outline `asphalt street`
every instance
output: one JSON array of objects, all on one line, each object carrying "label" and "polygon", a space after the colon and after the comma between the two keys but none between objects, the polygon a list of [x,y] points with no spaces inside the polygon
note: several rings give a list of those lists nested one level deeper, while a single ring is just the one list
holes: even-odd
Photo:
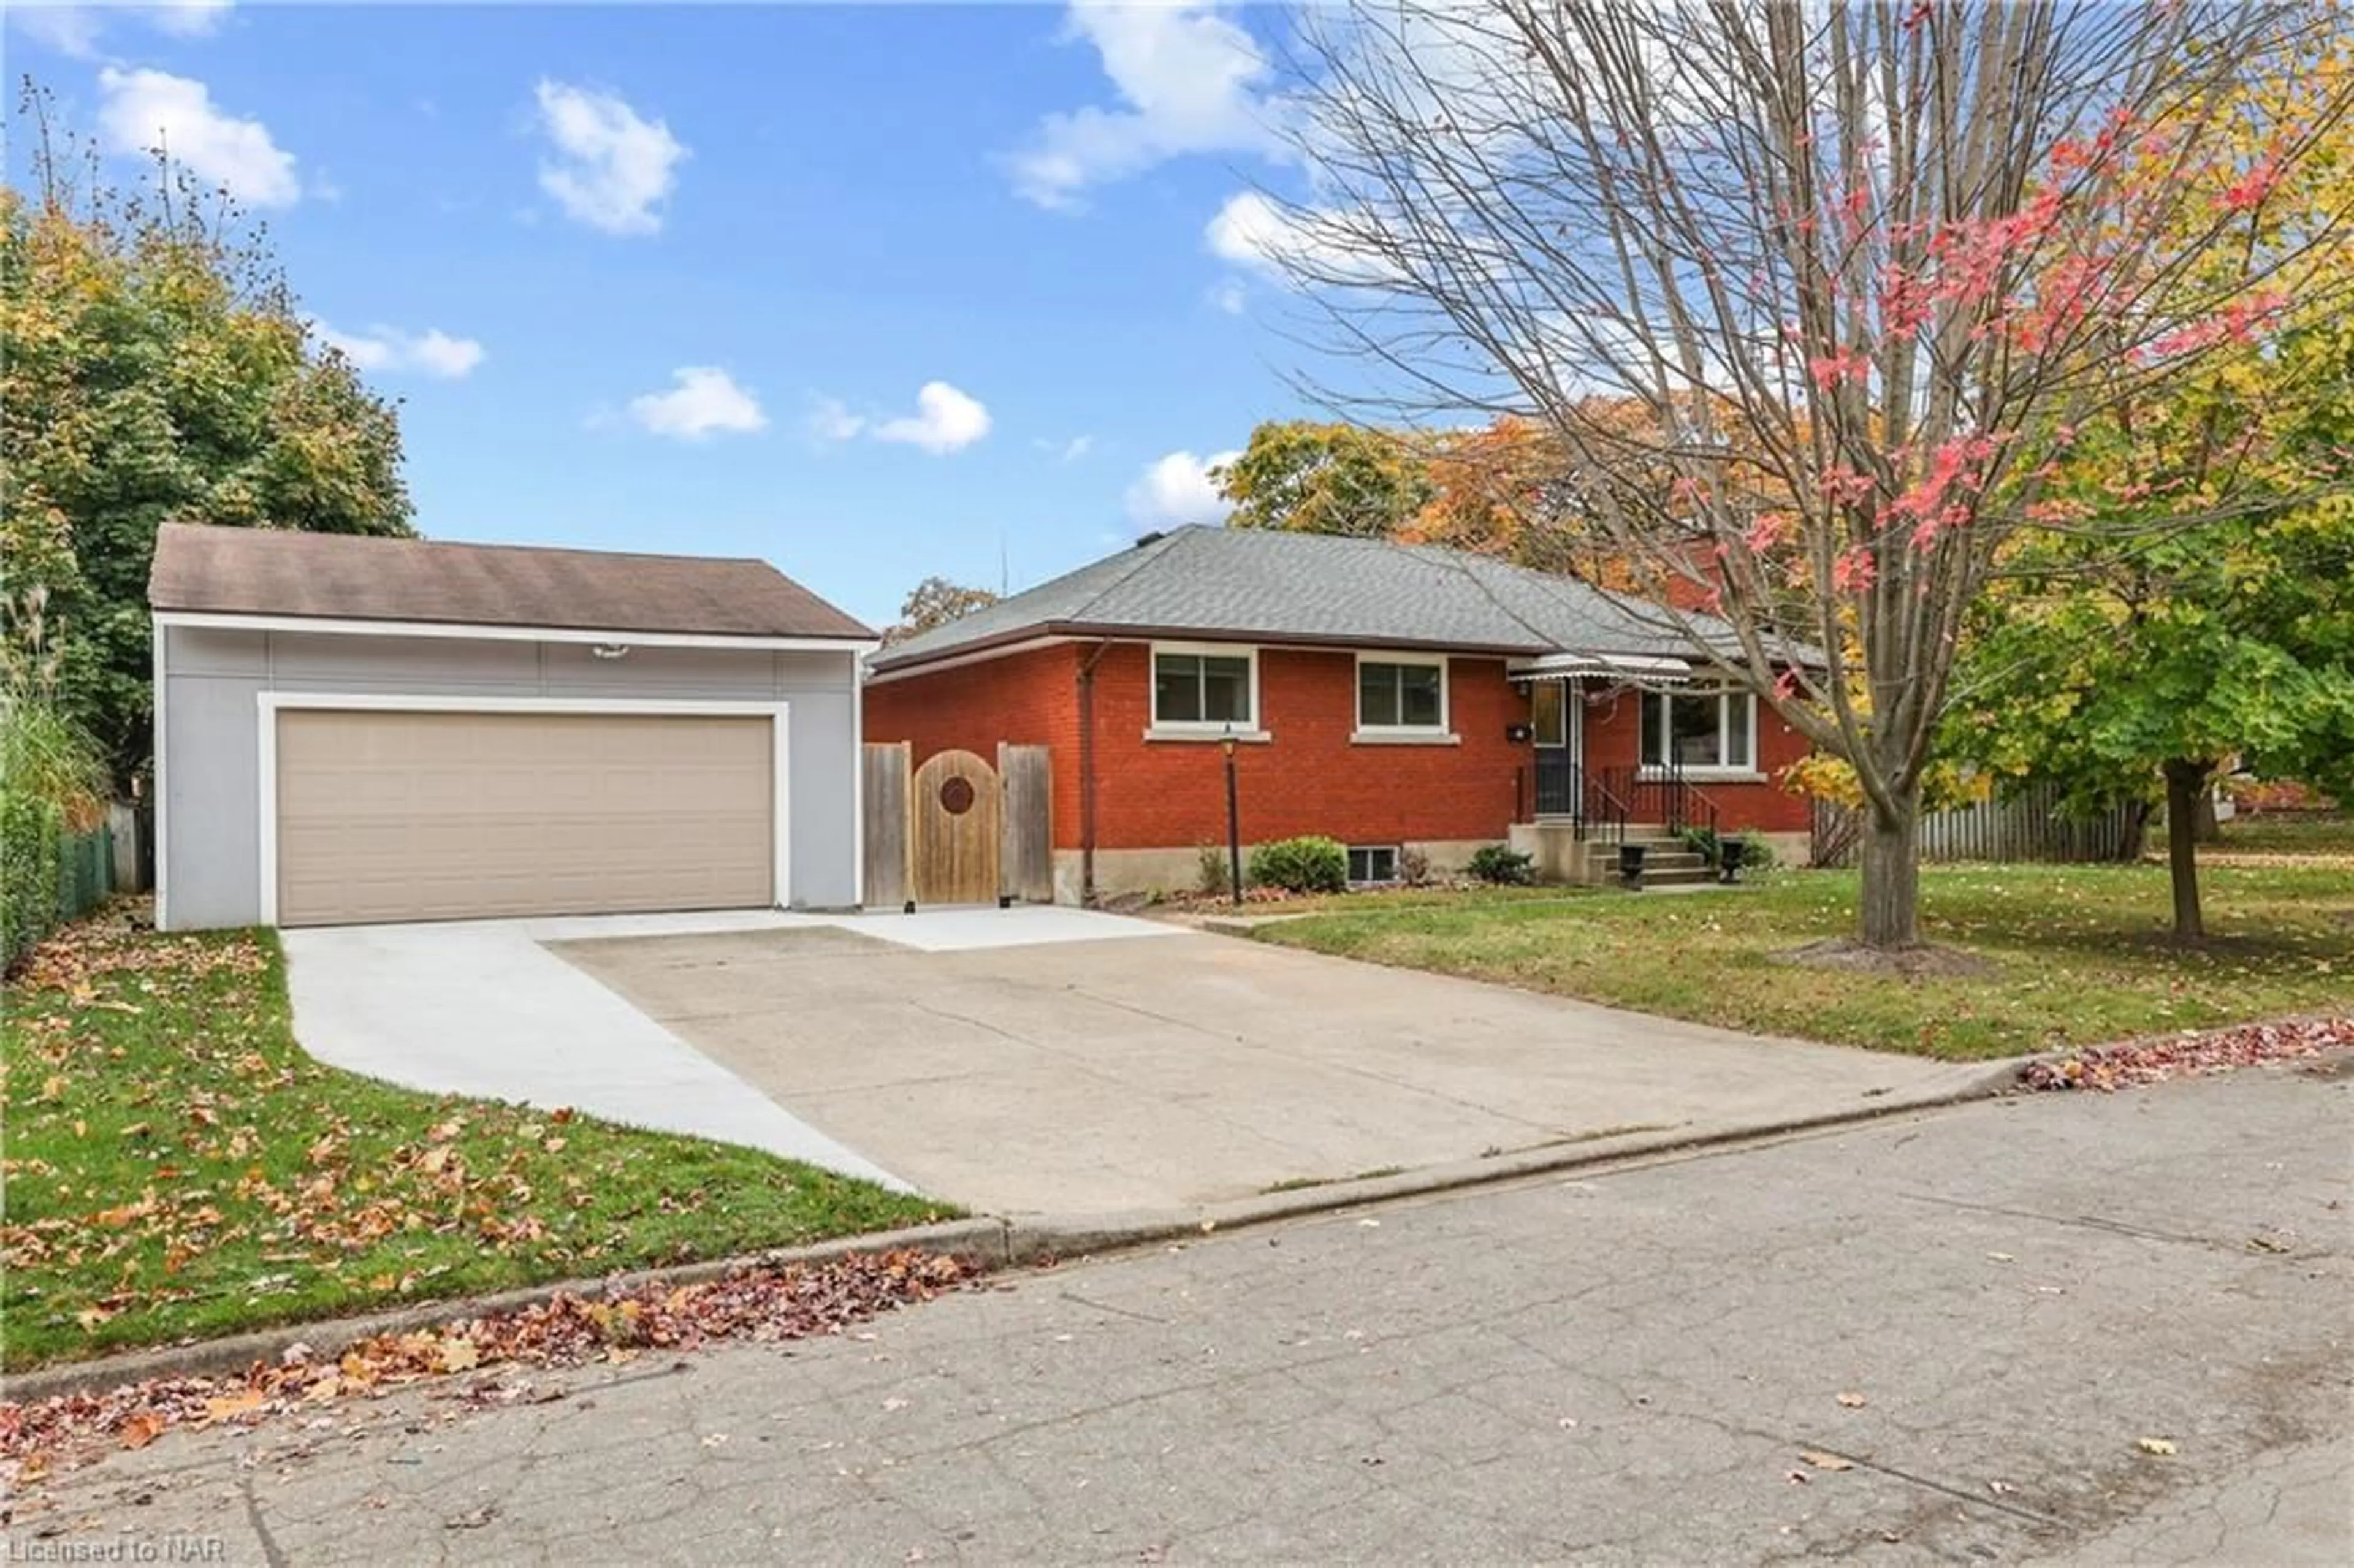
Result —
[{"label": "asphalt street", "polygon": [[1850,1555],[1866,1562],[2332,1563],[2354,1562],[2354,1075],[2343,1065],[2269,1068],[2134,1091],[1988,1102],[1784,1141],[1336,1214],[1007,1277],[822,1343],[735,1348],[546,1376],[502,1409],[467,1408],[445,1385],[241,1433],[182,1433],[60,1479],[7,1533],[17,1558],[112,1549],[121,1560],[248,1563],[1515,1561],[1752,1563]]}]

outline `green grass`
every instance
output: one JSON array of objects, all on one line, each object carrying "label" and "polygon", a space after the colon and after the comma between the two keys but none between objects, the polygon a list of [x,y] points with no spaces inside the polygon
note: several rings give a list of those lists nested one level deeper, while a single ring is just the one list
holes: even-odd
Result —
[{"label": "green grass", "polygon": [[675,1263],[916,1224],[953,1213],[945,1206],[750,1150],[495,1103],[411,1092],[320,1065],[294,1043],[279,945],[269,931],[164,937],[129,928],[119,911],[65,932],[11,988],[0,1047],[0,1107],[5,1113],[5,1225],[0,1225],[0,1362],[12,1370],[94,1353],[624,1268]]},{"label": "green grass", "polygon": [[1487,902],[1329,915],[1261,927],[1257,938],[1376,962],[1438,970],[1718,1025],[1955,1059],[1992,1058],[2172,1029],[2354,1005],[2354,874],[2327,863],[2206,867],[2202,876],[2210,943],[2185,949],[2168,939],[2168,882],[2161,865],[1925,867],[1922,917],[1928,940],[1974,951],[1995,966],[1984,976],[1911,980],[1775,963],[1772,955],[1853,930],[1857,877],[1849,872],[1775,873],[1747,889],[1544,902]]},{"label": "green grass", "polygon": [[2219,842],[2204,848],[2228,853],[2251,853],[2306,855],[2354,855],[2354,814],[2343,812],[2274,812],[2238,817],[2221,826]]},{"label": "green grass", "polygon": [[1482,885],[1458,888],[1398,886],[1360,889],[1340,894],[1310,895],[1266,901],[1246,901],[1238,910],[1227,903],[1201,900],[1193,912],[1208,915],[1238,914],[1246,916],[1320,913],[1377,912],[1431,907],[1449,907],[1552,901],[1591,895],[1596,889],[1556,885]]}]

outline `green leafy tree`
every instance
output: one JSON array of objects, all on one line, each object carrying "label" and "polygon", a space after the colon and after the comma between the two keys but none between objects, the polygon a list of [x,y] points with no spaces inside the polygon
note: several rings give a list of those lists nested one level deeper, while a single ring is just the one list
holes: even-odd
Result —
[{"label": "green leafy tree", "polygon": [[1254,429],[1243,453],[1212,473],[1233,509],[1228,525],[1379,538],[1391,537],[1414,518],[1436,493],[1425,461],[1406,437],[1347,424],[1293,420],[1264,422]]},{"label": "green leafy tree", "polygon": [[922,580],[903,600],[898,622],[884,631],[882,641],[887,646],[949,623],[997,602],[999,595],[984,588],[960,585],[937,574]]},{"label": "green leafy tree", "polygon": [[17,122],[33,148],[27,189],[0,189],[0,432],[8,458],[0,484],[0,591],[16,602],[42,594],[56,651],[58,707],[99,739],[118,778],[140,771],[152,753],[151,638],[144,594],[157,526],[167,520],[360,534],[409,533],[396,406],[368,389],[341,354],[316,345],[261,232],[249,228],[226,195],[202,191],[159,153],[152,183],[135,191],[106,185],[94,155],[53,145],[46,98],[28,88]]},{"label": "green leafy tree", "polygon": [[[2176,937],[2204,936],[2194,843],[2210,785],[2229,766],[2343,789],[2354,779],[2354,323],[2341,303],[2354,260],[2348,243],[2306,244],[2354,202],[2354,130],[2341,115],[2285,178],[2261,164],[2243,181],[2202,193],[2185,217],[2222,230],[2189,281],[2200,286],[2262,285],[2277,326],[2263,338],[2211,354],[2160,397],[2124,394],[2076,432],[2053,468],[2045,530],[2005,558],[2005,583],[1976,606],[1946,748],[1997,770],[2057,779],[2083,805],[2165,799]],[[2317,118],[2354,77],[2354,47],[2339,39],[2318,50],[2303,73],[2256,85],[2251,108],[2258,125]],[[2119,553],[2107,541],[2159,515],[2186,514],[2208,519],[2190,531],[2149,533],[2143,547]]]}]

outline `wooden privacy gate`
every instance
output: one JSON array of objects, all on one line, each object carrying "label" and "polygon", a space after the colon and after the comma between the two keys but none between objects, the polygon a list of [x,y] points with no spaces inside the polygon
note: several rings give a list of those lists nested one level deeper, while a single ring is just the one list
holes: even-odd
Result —
[{"label": "wooden privacy gate", "polygon": [[1000,745],[996,768],[971,751],[940,751],[915,768],[909,743],[868,743],[864,755],[864,903],[871,907],[1053,900],[1050,750],[1044,746]]}]

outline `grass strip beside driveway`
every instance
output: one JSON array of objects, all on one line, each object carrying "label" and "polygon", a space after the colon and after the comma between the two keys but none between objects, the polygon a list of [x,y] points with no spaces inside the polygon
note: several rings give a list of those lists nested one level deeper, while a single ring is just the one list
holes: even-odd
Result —
[{"label": "grass strip beside driveway", "polygon": [[1710,1024],[1959,1060],[1994,1058],[2140,1034],[2354,1006],[2354,877],[2331,865],[2204,868],[2209,943],[2183,948],[2169,940],[2168,874],[2158,865],[1924,867],[1922,879],[1924,937],[1992,959],[1993,974],[1912,980],[1776,963],[1773,955],[1854,929],[1857,876],[1842,872],[1776,873],[1754,887],[1673,896],[1621,895],[1566,902],[1484,903],[1311,916],[1259,927],[1256,938],[1349,957],[1492,980]]},{"label": "grass strip beside driveway", "polygon": [[5,1112],[6,1215],[0,1231],[0,1362],[11,1370],[112,1351],[559,1279],[725,1255],[951,1218],[954,1209],[760,1151],[511,1105],[408,1091],[319,1064],[294,1042],[280,946],[267,930],[164,936],[137,927],[120,906],[46,943],[11,989],[0,1047],[0,1106]]}]

